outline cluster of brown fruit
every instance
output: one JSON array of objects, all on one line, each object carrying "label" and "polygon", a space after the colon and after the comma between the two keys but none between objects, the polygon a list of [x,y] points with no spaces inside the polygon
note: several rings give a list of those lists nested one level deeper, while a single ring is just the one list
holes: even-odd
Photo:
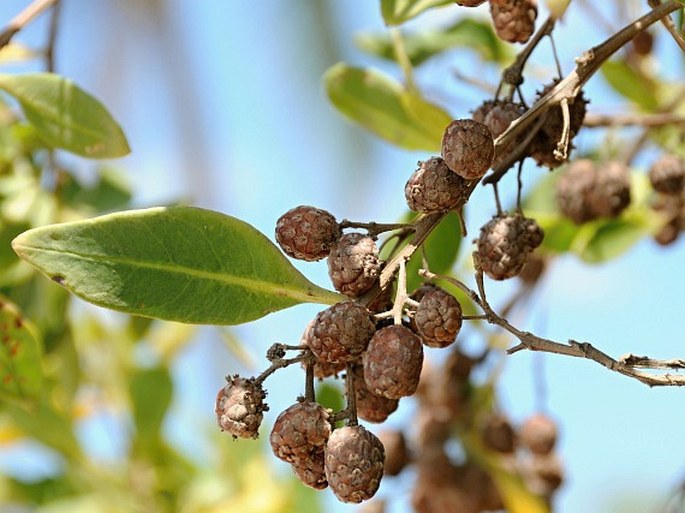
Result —
[{"label": "cluster of brown fruit", "polygon": [[[412,431],[384,430],[379,436],[386,450],[385,475],[395,476],[411,465],[417,475],[411,491],[412,506],[417,513],[449,513],[453,512],[474,513],[505,509],[506,505],[492,477],[492,466],[520,477],[527,488],[548,502],[563,481],[563,469],[559,458],[554,451],[558,437],[556,423],[547,415],[537,414],[530,417],[516,430],[504,415],[484,409],[478,402],[478,387],[471,378],[472,370],[483,362],[483,358],[473,359],[454,348],[441,366],[425,366],[417,393],[418,409]],[[381,512],[384,508],[379,503],[368,511]],[[461,450],[455,451],[455,442]]]},{"label": "cluster of brown fruit", "polygon": [[[349,298],[318,313],[306,328],[299,346],[275,345],[267,355],[273,365],[283,366],[286,349],[300,350],[300,356],[289,361],[302,361],[307,371],[307,379],[332,377],[344,371],[347,407],[343,412],[330,412],[315,402],[312,383],[306,383],[307,394],[278,416],[269,438],[275,455],[291,464],[293,471],[304,484],[319,489],[329,486],[341,501],[357,503],[375,495],[387,464],[383,442],[357,422],[357,418],[374,423],[382,422],[397,409],[399,399],[415,394],[419,385],[424,357],[424,347],[443,348],[454,343],[462,325],[462,308],[455,297],[439,287],[425,284],[408,296],[398,285],[396,301],[390,301],[391,286],[373,300],[363,296],[376,285],[384,262],[380,259],[374,233],[342,232],[349,227],[324,210],[309,206],[297,206],[280,217],[276,226],[276,239],[285,253],[294,258],[311,261],[327,258],[329,273],[334,288]],[[495,157],[492,133],[486,124],[470,119],[454,120],[444,132],[441,155],[421,162],[404,187],[408,207],[421,214],[442,213],[460,209],[468,197],[468,189],[487,172]],[[500,215],[484,226],[477,243],[480,264],[486,273],[496,279],[506,279],[519,273],[529,253],[542,242],[542,232],[534,221],[517,214],[512,216]],[[230,377],[217,396],[216,411],[220,427],[236,437],[255,438],[266,407],[262,382],[270,371],[257,378]],[[444,393],[460,395],[450,387]],[[345,426],[335,427],[343,419]]]},{"label": "cluster of brown fruit", "polygon": [[685,228],[685,161],[679,156],[672,154],[664,154],[657,161],[653,163],[649,170],[649,178],[653,188],[656,192],[656,197],[652,207],[665,216],[666,221],[662,228],[655,236],[655,240],[662,245],[667,245],[676,241],[679,235]]}]

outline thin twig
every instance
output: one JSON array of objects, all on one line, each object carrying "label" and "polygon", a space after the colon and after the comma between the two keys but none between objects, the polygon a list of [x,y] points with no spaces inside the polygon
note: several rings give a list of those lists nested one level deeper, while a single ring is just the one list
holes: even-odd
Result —
[{"label": "thin twig", "polygon": [[61,0],[56,0],[51,10],[50,22],[46,48],[45,51],[46,71],[51,72],[55,72],[56,68],[55,59],[55,53],[57,37],[59,26],[59,19],[62,5]]},{"label": "thin twig", "polygon": [[[683,52],[685,52],[685,41],[682,36],[678,31],[673,21],[670,16],[667,16],[661,19],[661,21],[674,40]],[[660,0],[648,0],[648,4],[652,7],[656,7],[660,4]]]},{"label": "thin twig", "polygon": [[521,331],[495,312],[489,304],[486,297],[482,271],[474,254],[474,262],[476,266],[476,280],[478,292],[472,290],[458,280],[447,276],[441,276],[428,272],[424,272],[425,276],[432,279],[443,279],[466,291],[470,297],[479,299],[473,301],[479,305],[484,312],[488,323],[498,326],[516,337],[521,343],[507,350],[507,354],[513,354],[522,350],[538,351],[592,360],[608,369],[639,381],[651,387],[656,386],[685,386],[685,375],[663,374],[650,374],[636,370],[637,368],[662,369],[685,369],[685,360],[680,359],[664,360],[658,360],[630,355],[615,359],[586,342],[579,342],[572,340],[565,344],[540,337],[529,332]]},{"label": "thin twig", "polygon": [[358,228],[366,230],[370,237],[374,237],[385,232],[397,230],[404,230],[408,232],[412,230],[412,225],[407,223],[387,223],[365,222],[355,222],[345,219],[340,222],[340,229],[353,228]]},{"label": "thin twig", "polygon": [[595,128],[600,127],[640,126],[647,127],[655,127],[667,125],[678,125],[685,124],[685,115],[670,112],[647,114],[618,114],[614,115],[604,114],[586,114],[583,123],[583,127]]},{"label": "thin twig", "polygon": [[10,43],[11,39],[36,17],[60,0],[35,0],[12,19],[0,33],[0,49]]}]

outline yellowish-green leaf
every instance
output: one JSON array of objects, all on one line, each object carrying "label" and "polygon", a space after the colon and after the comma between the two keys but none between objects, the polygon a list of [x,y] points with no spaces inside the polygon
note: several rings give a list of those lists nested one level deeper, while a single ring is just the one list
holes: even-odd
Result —
[{"label": "yellowish-green leaf", "polygon": [[0,395],[6,399],[16,398],[22,402],[28,401],[33,402],[39,399],[42,389],[43,375],[41,365],[41,349],[37,334],[27,319],[22,316],[17,307],[6,298],[0,296]]},{"label": "yellowish-green leaf", "polygon": [[453,3],[451,0],[381,0],[381,10],[384,20],[387,25],[398,25],[417,16],[428,9]]},{"label": "yellowish-green leaf", "polygon": [[265,236],[244,221],[216,212],[192,207],[178,206],[120,212],[82,221],[47,226],[30,230],[17,237],[12,244],[18,255],[76,295],[99,306],[143,316],[196,324],[239,324],[259,318],[269,313],[304,302],[332,304],[342,300],[344,296],[321,288],[307,280]]},{"label": "yellowish-green leaf", "polygon": [[328,95],[332,103],[347,117],[384,139],[396,145],[409,150],[438,151],[444,129],[451,120],[450,115],[437,106],[405,90],[398,82],[374,70],[351,67],[343,63],[337,63],[324,74],[324,81]]},{"label": "yellowish-green leaf", "polygon": [[560,19],[566,11],[570,3],[570,0],[546,0],[547,7],[550,12],[550,15],[556,19]]},{"label": "yellowish-green leaf", "polygon": [[0,88],[18,100],[28,120],[37,130],[40,137],[50,146],[66,150],[85,157],[94,158],[108,158],[125,156],[130,151],[126,138],[121,128],[99,101],[76,85],[73,81],[52,73],[28,73],[15,75],[7,74],[0,74]]}]

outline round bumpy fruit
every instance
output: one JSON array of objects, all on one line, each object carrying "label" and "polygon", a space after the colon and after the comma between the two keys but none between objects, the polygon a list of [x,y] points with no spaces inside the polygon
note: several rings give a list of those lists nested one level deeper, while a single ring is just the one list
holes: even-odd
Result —
[{"label": "round bumpy fruit", "polygon": [[525,264],[529,253],[541,244],[543,237],[543,232],[534,220],[515,215],[513,216],[506,215],[495,217],[481,228],[480,236],[477,241],[477,251],[482,270],[491,278],[497,280],[503,280],[518,275]]},{"label": "round bumpy fruit", "polygon": [[459,119],[451,122],[445,130],[442,140],[442,157],[449,168],[460,176],[467,180],[473,180],[481,178],[488,170],[494,159],[494,143],[492,135],[486,125],[472,119]]},{"label": "round bumpy fruit", "polygon": [[547,416],[542,414],[537,414],[528,418],[523,424],[520,430],[519,436],[522,444],[532,452],[541,455],[549,454],[553,449],[556,443],[557,437],[557,427],[555,422]]},{"label": "round bumpy fruit", "polygon": [[318,490],[325,489],[328,485],[325,473],[324,464],[325,459],[323,450],[318,450],[313,452],[307,460],[299,464],[293,463],[291,466],[298,479],[305,485]]},{"label": "round bumpy fruit", "polygon": [[409,453],[403,432],[398,430],[384,430],[378,435],[384,447],[385,453],[385,458],[384,475],[395,476],[401,472],[410,460]]},{"label": "round bumpy fruit", "polygon": [[468,7],[476,7],[480,5],[486,1],[484,0],[456,0],[455,3],[461,6]]},{"label": "round bumpy fruit", "polygon": [[371,288],[377,279],[380,268],[378,256],[378,249],[372,238],[359,233],[350,233],[342,236],[332,248],[327,261],[328,265],[329,275],[336,290],[350,297],[356,298]]},{"label": "round bumpy fruit", "polygon": [[270,436],[270,444],[275,455],[285,461],[303,467],[313,452],[322,451],[331,433],[331,428],[328,411],[322,406],[317,403],[308,401],[302,401],[291,406],[281,413],[274,424]]},{"label": "round bumpy fruit", "polygon": [[487,418],[482,428],[482,434],[483,440],[486,446],[495,451],[503,453],[514,453],[516,442],[516,436],[513,427],[507,418],[497,414],[493,414]]},{"label": "round bumpy fruit", "polygon": [[366,348],[375,331],[375,326],[370,312],[362,305],[353,301],[345,301],[336,304],[321,312],[316,316],[306,339],[308,345],[312,352],[319,361],[326,363],[335,363],[352,361],[358,358]]},{"label": "round bumpy fruit", "polygon": [[393,399],[411,395],[415,392],[419,382],[423,360],[423,350],[420,338],[409,329],[400,325],[393,325],[380,329],[375,333],[362,357],[364,368],[364,376],[367,387],[373,394]]},{"label": "round bumpy fruit", "polygon": [[257,438],[264,411],[268,411],[268,406],[263,402],[266,394],[261,385],[252,378],[243,378],[235,375],[225,377],[228,383],[218,393],[215,405],[215,411],[219,427],[230,434],[235,438]]},{"label": "round bumpy fruit", "polygon": [[562,214],[577,224],[581,224],[597,218],[597,214],[593,210],[590,199],[595,181],[596,169],[593,161],[586,159],[580,159],[572,162],[562,171],[556,184],[556,198],[558,206]]},{"label": "round bumpy fruit", "polygon": [[419,164],[419,168],[411,176],[405,186],[405,198],[410,209],[417,212],[426,213],[447,212],[457,207],[462,199],[466,183],[464,179],[450,170],[441,157],[433,157]]},{"label": "round bumpy fruit", "polygon": [[591,207],[594,213],[599,217],[616,217],[620,215],[630,203],[631,198],[630,191],[630,176],[628,168],[623,162],[617,161],[607,161],[597,168],[595,183],[590,196]]},{"label": "round bumpy fruit", "polygon": [[415,325],[424,344],[430,347],[446,347],[454,342],[462,324],[462,311],[461,306],[454,296],[441,289],[436,289],[423,294],[415,315]]},{"label": "round bumpy fruit", "polygon": [[391,399],[374,394],[368,390],[364,377],[363,365],[354,365],[353,370],[353,376],[357,413],[358,417],[368,422],[375,423],[380,423],[385,421],[391,414],[397,410],[399,402],[397,399]]},{"label": "round bumpy fruit", "polygon": [[286,254],[294,258],[309,261],[316,261],[324,258],[329,254],[331,247],[340,237],[342,233],[339,225],[334,216],[327,211],[310,206],[302,205],[288,211],[279,218],[276,225],[275,236],[277,241]]},{"label": "round bumpy fruit", "polygon": [[382,443],[376,436],[360,425],[344,427],[334,430],[328,441],[325,452],[325,474],[331,489],[340,501],[350,503],[357,503],[370,499],[377,491],[383,475],[385,455]]},{"label": "round bumpy fruit", "polygon": [[526,43],[535,30],[535,22],[537,15],[537,0],[490,0],[490,9],[491,15],[497,36],[503,40],[512,43]]},{"label": "round bumpy fruit", "polygon": [[664,154],[649,168],[649,175],[650,181],[654,189],[658,192],[669,195],[680,195],[685,188],[685,160],[674,154]]}]

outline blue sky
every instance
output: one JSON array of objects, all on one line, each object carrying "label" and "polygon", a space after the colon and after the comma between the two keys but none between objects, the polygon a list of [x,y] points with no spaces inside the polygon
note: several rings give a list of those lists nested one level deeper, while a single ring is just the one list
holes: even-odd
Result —
[{"label": "blue sky", "polygon": [[[365,56],[353,46],[353,36],[361,30],[384,31],[377,1],[240,1],[160,2],[65,0],[57,63],[58,69],[101,99],[122,123],[134,152],[116,163],[127,170],[140,206],[170,202],[180,197],[193,204],[216,209],[247,221],[272,238],[276,218],[298,203],[324,207],[340,218],[394,222],[405,210],[403,187],[417,160],[430,155],[400,151],[347,122],[329,105],[320,82],[321,73],[341,57],[354,64],[385,65]],[[547,391],[547,409],[562,422],[561,454],[569,477],[557,500],[558,511],[595,513],[614,510],[618,496],[628,497],[635,511],[655,511],[685,473],[682,392],[675,389],[653,389],[608,371],[594,363],[553,356],[520,353],[508,358],[500,386],[502,406],[518,422],[536,410],[535,372],[542,368]],[[521,326],[557,340],[587,340],[614,357],[630,352],[661,358],[683,357],[683,241],[665,249],[646,240],[608,266],[587,266],[571,256],[558,258],[527,312],[513,320]],[[218,342],[216,332],[208,328],[176,367],[177,380],[185,385],[175,409],[182,426],[170,434],[185,445],[192,422],[213,422],[212,397],[233,362]],[[447,62],[465,74],[493,82],[497,79],[469,55],[450,55],[427,65],[418,78],[455,117],[465,117],[486,95],[454,79],[444,68]],[[259,362],[264,349],[275,340],[296,342],[309,319],[321,308],[309,305],[277,313],[235,330]],[[603,37],[601,30],[580,21],[581,3],[572,3],[572,17],[560,26],[556,40],[565,72],[570,71],[574,56]],[[272,378],[271,420],[300,393],[291,383],[299,376],[290,370]],[[587,86],[591,112],[615,111],[623,106],[598,76]],[[469,204],[469,228],[472,234],[493,212],[491,191],[479,190]],[[682,59],[667,36],[656,40],[663,72],[672,77],[683,75]],[[548,45],[541,45],[533,75],[523,88],[530,93],[552,74]],[[313,281],[328,287],[325,262],[297,266]],[[0,5],[0,19],[7,20],[27,2],[7,0]],[[580,151],[593,148],[598,133],[585,130],[576,141]],[[41,41],[44,19],[27,30],[24,40]],[[506,297],[510,287],[493,283],[490,288],[495,304]],[[441,22],[446,10],[422,18],[417,24]],[[389,479],[380,491],[384,495],[397,491]],[[538,177],[545,173],[530,165],[525,176]],[[337,511],[352,511],[351,507],[335,505]],[[480,8],[471,12],[486,16],[488,11]],[[86,174],[91,166],[78,162]]]}]

